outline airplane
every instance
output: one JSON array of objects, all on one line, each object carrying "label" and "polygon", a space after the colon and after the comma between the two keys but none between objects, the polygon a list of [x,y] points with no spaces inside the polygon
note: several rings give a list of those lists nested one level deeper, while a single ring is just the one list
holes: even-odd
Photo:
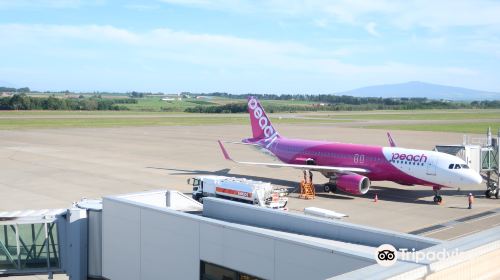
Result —
[{"label": "airplane", "polygon": [[466,162],[456,156],[434,151],[411,149],[397,147],[390,134],[388,136],[391,147],[334,142],[293,139],[282,137],[272,124],[258,100],[250,95],[248,99],[248,109],[253,137],[244,139],[240,142],[227,142],[253,146],[281,161],[283,163],[274,163],[239,161],[233,160],[225,148],[221,140],[217,140],[225,158],[238,164],[257,165],[272,167],[287,167],[319,172],[330,180],[324,186],[324,192],[340,190],[353,195],[364,195],[369,191],[372,181],[391,181],[406,186],[420,185],[433,187],[434,195],[434,202],[439,203],[443,200],[440,194],[441,188],[458,187],[464,187],[481,184],[482,180],[480,174],[469,167]]}]

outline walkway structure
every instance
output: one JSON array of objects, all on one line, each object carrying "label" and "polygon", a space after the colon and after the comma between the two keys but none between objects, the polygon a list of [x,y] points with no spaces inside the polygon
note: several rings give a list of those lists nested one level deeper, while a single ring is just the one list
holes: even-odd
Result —
[{"label": "walkway structure", "polygon": [[70,279],[86,279],[87,273],[86,227],[86,210],[75,208],[69,209],[49,209],[0,212],[0,277],[12,275],[47,274],[51,280],[54,273],[65,273],[74,277]]},{"label": "walkway structure", "polygon": [[462,145],[438,145],[434,148],[437,151],[454,155],[461,158],[473,169],[480,173],[486,181],[486,187],[485,196],[489,198],[495,196],[493,197],[500,198],[500,164],[499,160],[500,156],[500,129],[499,129],[497,138],[492,137],[491,129],[489,127],[486,138],[473,138],[469,139],[465,134]]},{"label": "walkway structure", "polygon": [[29,211],[0,212],[0,271],[13,273],[24,271],[33,271],[56,272],[60,271],[60,258],[57,219],[66,213],[68,209],[43,209],[45,210]]}]

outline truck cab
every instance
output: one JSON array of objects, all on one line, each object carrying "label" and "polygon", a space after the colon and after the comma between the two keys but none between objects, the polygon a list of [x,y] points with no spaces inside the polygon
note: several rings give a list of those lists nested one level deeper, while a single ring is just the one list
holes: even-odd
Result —
[{"label": "truck cab", "polygon": [[194,177],[196,178],[189,178],[187,181],[188,184],[193,186],[192,191],[192,198],[197,201],[202,202],[203,194],[203,182],[201,179]]}]

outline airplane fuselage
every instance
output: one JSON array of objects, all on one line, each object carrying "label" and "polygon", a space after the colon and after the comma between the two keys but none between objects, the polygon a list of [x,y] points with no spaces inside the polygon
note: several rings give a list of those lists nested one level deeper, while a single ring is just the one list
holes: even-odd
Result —
[{"label": "airplane fuselage", "polygon": [[[386,147],[356,144],[281,138],[277,138],[268,148],[272,153],[282,161],[289,164],[311,164],[323,166],[340,166],[366,169],[371,171],[363,175],[374,181],[391,181],[405,185],[419,185],[449,187],[456,187],[472,185],[477,185],[482,179],[476,171],[469,169],[466,163],[458,157],[439,152],[393,147]],[[331,175],[327,172],[322,172],[326,177]]]},{"label": "airplane fuselage", "polygon": [[260,103],[253,97],[248,97],[248,108],[253,137],[241,140],[246,145],[252,145],[275,157],[283,163],[270,163],[243,161],[233,161],[219,140],[219,144],[226,159],[243,164],[293,168],[319,172],[331,180],[323,186],[325,192],[337,189],[351,194],[360,195],[366,194],[370,189],[371,181],[390,181],[404,185],[421,185],[433,187],[435,194],[434,201],[440,203],[442,199],[438,192],[443,187],[457,187],[477,185],[483,181],[478,172],[469,168],[466,162],[455,156],[439,152],[404,148],[397,147],[389,133],[388,135],[391,147],[333,142],[283,138],[271,123]]}]

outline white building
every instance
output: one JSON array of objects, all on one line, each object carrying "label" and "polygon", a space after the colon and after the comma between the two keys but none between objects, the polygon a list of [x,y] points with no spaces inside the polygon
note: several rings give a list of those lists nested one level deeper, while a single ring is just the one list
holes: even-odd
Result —
[{"label": "white building", "polygon": [[139,279],[324,279],[375,265],[374,248],[383,243],[390,243],[399,247],[410,247],[421,249],[436,245],[439,241],[427,238],[375,229],[337,221],[323,219],[253,206],[241,203],[212,198],[204,199],[203,211],[189,212],[174,210],[165,205],[165,191],[106,197],[103,201],[103,226],[102,231],[103,241],[103,277],[110,279],[132,280]]}]

